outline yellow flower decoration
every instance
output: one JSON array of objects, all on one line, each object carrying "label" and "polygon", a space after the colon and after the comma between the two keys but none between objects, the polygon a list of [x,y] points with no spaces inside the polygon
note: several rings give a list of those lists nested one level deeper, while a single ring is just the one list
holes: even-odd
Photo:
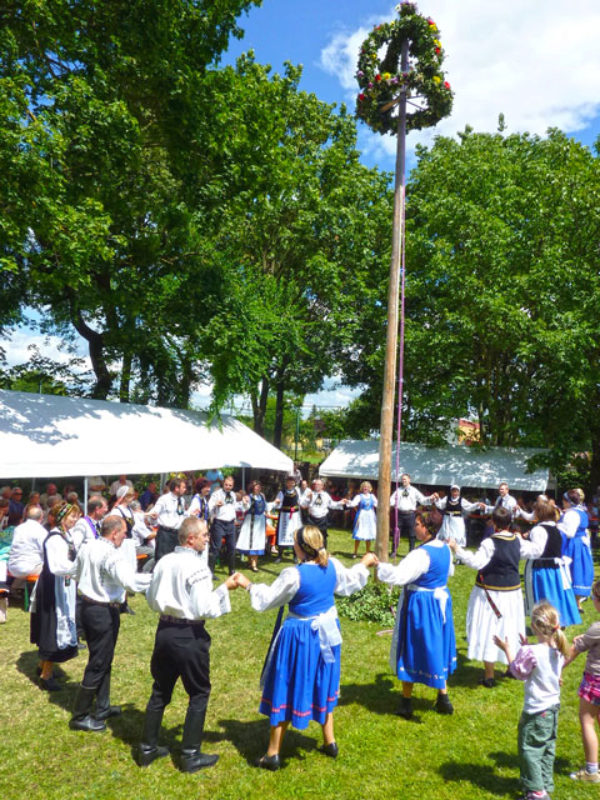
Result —
[{"label": "yellow flower decoration", "polygon": [[434,39],[434,45],[441,48],[441,43],[439,39]]},{"label": "yellow flower decoration", "polygon": [[437,85],[441,84],[441,80],[440,76],[435,75],[433,78],[433,82]]},{"label": "yellow flower decoration", "polygon": [[385,80],[389,80],[392,77],[391,74],[392,73],[386,72],[382,74],[382,78]]}]

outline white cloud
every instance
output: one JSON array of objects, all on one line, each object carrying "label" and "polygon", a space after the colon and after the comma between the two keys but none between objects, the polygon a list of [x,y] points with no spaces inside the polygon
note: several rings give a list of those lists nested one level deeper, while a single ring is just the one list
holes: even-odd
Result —
[{"label": "white cloud", "polygon": [[[13,366],[26,363],[30,360],[32,352],[29,348],[33,345],[37,347],[42,355],[62,364],[70,364],[74,356],[58,348],[62,341],[59,337],[43,335],[28,327],[12,330],[1,343],[6,352],[6,359],[9,366]],[[86,368],[92,368],[82,339],[80,344],[78,344],[76,356],[86,359]]]},{"label": "white cloud", "polygon": [[[548,127],[557,127],[569,133],[582,132],[600,113],[600,49],[597,42],[600,25],[600,4],[595,0],[526,0],[422,0],[419,11],[433,17],[441,31],[441,38],[446,54],[444,69],[455,93],[453,114],[433,129],[410,135],[407,143],[411,150],[417,142],[430,142],[435,134],[453,135],[468,123],[477,131],[496,131],[499,113],[504,113],[508,130],[544,134]],[[352,108],[357,89],[354,76],[360,44],[373,25],[393,18],[396,13],[392,5],[387,16],[362,20],[361,27],[352,31],[336,32],[321,53],[321,68],[338,78]],[[369,134],[367,148],[374,156],[395,153],[395,137]]]}]

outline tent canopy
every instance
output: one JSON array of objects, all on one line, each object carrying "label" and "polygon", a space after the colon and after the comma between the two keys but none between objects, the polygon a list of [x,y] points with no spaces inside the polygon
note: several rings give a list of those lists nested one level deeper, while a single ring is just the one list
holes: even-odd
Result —
[{"label": "tent canopy", "polygon": [[255,468],[291,472],[293,468],[292,460],[246,426],[231,417],[223,417],[220,422],[209,423],[207,415],[199,412],[77,398],[43,395],[0,390],[0,478],[52,477],[155,473],[212,468],[223,466]]},{"label": "tent canopy", "polygon": [[[542,451],[534,449],[518,449],[495,447],[481,450],[463,445],[451,445],[441,448],[429,448],[423,445],[401,442],[400,447],[399,473],[409,472],[414,483],[441,486],[448,486],[454,482],[462,486],[496,488],[501,481],[507,481],[511,489],[524,491],[543,492],[548,488],[549,471],[546,467],[527,474],[527,460]],[[346,440],[338,445],[320,467],[320,474],[325,477],[356,478],[377,480],[379,468],[379,440]],[[396,445],[392,453],[392,480],[396,481]]]}]

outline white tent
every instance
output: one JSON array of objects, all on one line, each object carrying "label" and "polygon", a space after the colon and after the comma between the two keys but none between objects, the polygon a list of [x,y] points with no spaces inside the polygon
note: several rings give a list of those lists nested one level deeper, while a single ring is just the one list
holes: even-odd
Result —
[{"label": "white tent", "polygon": [[231,417],[223,417],[220,422],[209,423],[206,414],[192,411],[0,390],[0,478],[52,477],[155,473],[212,468],[223,466],[268,469],[291,472],[293,468],[292,460],[247,427]]},{"label": "white tent", "polygon": [[[401,442],[400,447],[399,473],[409,472],[413,483],[447,487],[454,482],[462,486],[496,488],[501,481],[507,481],[511,490],[543,492],[548,488],[549,472],[547,468],[538,469],[531,473],[527,473],[527,460],[542,451],[534,449],[519,449],[492,447],[483,450],[462,445],[451,445],[441,448],[429,448],[423,445]],[[319,472],[323,477],[356,478],[374,480],[378,479],[379,463],[379,440],[348,440],[341,442],[321,465]],[[396,481],[396,446],[392,453],[392,480]]]}]

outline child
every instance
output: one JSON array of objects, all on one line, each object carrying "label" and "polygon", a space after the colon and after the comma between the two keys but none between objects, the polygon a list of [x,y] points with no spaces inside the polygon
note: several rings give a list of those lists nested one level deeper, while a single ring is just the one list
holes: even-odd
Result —
[{"label": "child", "polygon": [[[584,634],[575,637],[570,651],[565,662],[565,667],[569,664],[582,652],[587,651],[587,658],[581,683],[578,692],[580,699],[579,713],[586,764],[577,772],[571,773],[570,777],[575,780],[580,780],[593,783],[600,783],[600,774],[598,770],[598,740],[594,725],[600,716],[600,621],[592,624]],[[592,596],[594,608],[600,613],[600,580],[596,580],[592,588]]]},{"label": "child", "polygon": [[560,693],[560,678],[562,666],[568,649],[568,643],[561,629],[558,611],[544,600],[534,606],[531,616],[531,626],[538,639],[538,644],[528,645],[526,637],[521,637],[522,646],[513,660],[508,641],[495,636],[494,643],[505,652],[511,673],[517,678],[525,682],[525,692],[524,705],[518,728],[518,741],[521,781],[525,791],[524,800],[549,800],[549,795],[554,789],[553,777]]}]

